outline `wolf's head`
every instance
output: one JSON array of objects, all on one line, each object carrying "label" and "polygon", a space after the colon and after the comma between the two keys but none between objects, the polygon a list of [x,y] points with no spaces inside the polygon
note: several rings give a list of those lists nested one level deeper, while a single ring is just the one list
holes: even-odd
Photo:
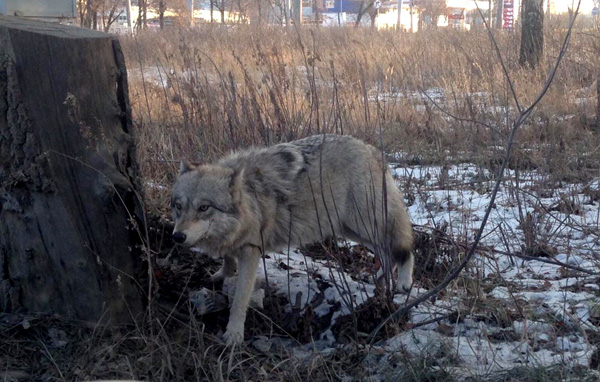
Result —
[{"label": "wolf's head", "polygon": [[183,160],[178,179],[174,185],[171,204],[175,223],[173,238],[175,242],[189,246],[196,246],[208,254],[216,256],[219,248],[233,237],[240,228],[239,213],[239,191],[242,175],[230,168],[217,165],[206,165],[195,167]]}]

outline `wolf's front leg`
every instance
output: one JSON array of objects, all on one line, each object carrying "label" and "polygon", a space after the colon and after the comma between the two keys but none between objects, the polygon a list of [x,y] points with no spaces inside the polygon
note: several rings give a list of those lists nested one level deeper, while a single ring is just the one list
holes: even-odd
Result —
[{"label": "wolf's front leg", "polygon": [[241,249],[238,259],[238,275],[233,303],[230,312],[229,320],[224,338],[228,346],[241,343],[244,336],[244,325],[250,298],[254,289],[257,268],[260,258],[260,253],[259,248],[248,246]]}]

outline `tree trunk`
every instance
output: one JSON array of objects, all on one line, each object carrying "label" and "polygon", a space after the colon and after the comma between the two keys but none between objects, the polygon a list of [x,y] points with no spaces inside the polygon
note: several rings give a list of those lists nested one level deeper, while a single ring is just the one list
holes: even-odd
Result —
[{"label": "tree trunk", "polygon": [[370,27],[373,29],[377,28],[376,27],[376,19],[378,16],[378,10],[374,8],[373,7],[369,13],[370,19]]},{"label": "tree trunk", "polygon": [[292,0],[292,20],[297,26],[301,25],[303,20],[302,9],[302,0]]},{"label": "tree trunk", "polygon": [[503,28],[503,0],[495,0],[494,3],[495,5],[496,17],[495,26],[494,24],[495,29],[502,30]]},{"label": "tree trunk", "polygon": [[258,25],[262,25],[261,26],[264,24],[263,13],[262,1],[258,0],[260,1],[257,1],[257,7],[258,21]]},{"label": "tree trunk", "polygon": [[103,33],[84,29],[0,16],[0,312],[52,312],[78,319],[116,323],[130,322],[143,311],[143,298],[135,275],[142,269],[139,230],[144,230],[136,184],[137,170],[131,133],[131,114],[127,90],[126,68],[118,41]]},{"label": "tree trunk", "polygon": [[118,19],[123,12],[124,11],[117,13],[117,6],[116,4],[112,6],[106,19],[106,23],[104,23],[103,31],[107,33],[109,32],[110,28],[114,22]]},{"label": "tree trunk", "polygon": [[94,0],[88,0],[85,4],[85,19],[83,22],[83,26],[87,28],[92,28],[92,1]]},{"label": "tree trunk", "polygon": [[139,1],[138,2],[138,13],[137,28],[141,30],[142,29],[146,28],[146,24],[144,20],[144,2],[147,0],[141,0]]},{"label": "tree trunk", "polygon": [[522,31],[519,62],[520,66],[535,69],[543,56],[543,47],[544,43],[543,30],[543,0],[524,0],[522,7],[523,11],[522,18]]},{"label": "tree trunk", "polygon": [[600,132],[600,70],[598,70],[597,75],[596,81],[597,101],[596,119],[595,124],[595,128],[597,132]]},{"label": "tree trunk", "polygon": [[142,8],[142,23],[143,29],[147,29],[147,12],[148,0],[144,0],[141,2]]},{"label": "tree trunk", "polygon": [[360,25],[361,20],[365,13],[366,13],[373,7],[374,3],[375,0],[368,0],[366,4],[364,0],[360,2],[360,4],[358,12],[356,18],[355,23],[355,27],[359,27]]},{"label": "tree trunk", "polygon": [[165,29],[164,28],[164,16],[166,9],[166,5],[164,1],[159,1],[159,5],[158,9],[159,13],[159,25],[161,30]]}]

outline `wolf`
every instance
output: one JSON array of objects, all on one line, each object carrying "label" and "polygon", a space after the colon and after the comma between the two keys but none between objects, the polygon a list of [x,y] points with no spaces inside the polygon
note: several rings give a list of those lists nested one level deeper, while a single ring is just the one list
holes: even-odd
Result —
[{"label": "wolf", "polygon": [[379,150],[351,136],[323,134],[264,148],[253,148],[233,153],[212,164],[206,164],[195,167],[184,159],[172,193],[172,208],[175,225],[172,237],[177,244],[196,247],[206,254],[223,258],[223,266],[211,278],[216,281],[238,274],[230,315],[224,338],[228,346],[243,342],[244,326],[249,300],[253,290],[259,261],[264,251],[279,251],[291,245],[300,246],[328,238],[343,237],[363,244],[379,256],[382,266],[377,276],[380,280],[397,268],[397,289],[402,292],[408,292],[412,286],[413,262],[413,235],[411,223],[402,197]]}]

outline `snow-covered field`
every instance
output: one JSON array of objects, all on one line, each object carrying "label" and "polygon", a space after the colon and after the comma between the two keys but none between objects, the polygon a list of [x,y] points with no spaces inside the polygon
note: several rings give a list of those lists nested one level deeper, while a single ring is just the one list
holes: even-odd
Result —
[{"label": "snow-covered field", "polygon": [[[543,177],[535,172],[516,173],[508,169],[480,244],[482,248],[457,280],[434,301],[425,301],[411,311],[406,330],[391,338],[377,342],[364,362],[377,375],[395,373],[388,358],[400,354],[416,357],[434,357],[439,367],[462,376],[483,376],[521,366],[588,366],[600,340],[600,205],[599,180],[584,184],[563,184],[554,189],[542,188]],[[472,163],[451,166],[391,166],[401,188],[405,191],[409,212],[414,224],[422,231],[433,230],[443,231],[457,243],[471,244],[489,202],[494,175]],[[314,259],[297,250],[286,253],[271,253],[265,261],[269,284],[291,301],[309,304],[321,291],[325,297],[314,310],[316,315],[325,316],[333,309],[332,324],[341,316],[348,314],[374,294],[375,287],[367,277],[354,278],[340,268],[335,261]],[[321,351],[327,352],[341,346],[330,330],[324,330],[319,341]],[[423,282],[417,276],[410,298],[424,293]],[[293,353],[300,358],[315,357],[319,354],[298,347]],[[320,291],[315,278],[327,281],[330,287]],[[401,306],[407,297],[398,294],[394,301]],[[265,268],[259,267],[258,278],[265,280]]]}]

